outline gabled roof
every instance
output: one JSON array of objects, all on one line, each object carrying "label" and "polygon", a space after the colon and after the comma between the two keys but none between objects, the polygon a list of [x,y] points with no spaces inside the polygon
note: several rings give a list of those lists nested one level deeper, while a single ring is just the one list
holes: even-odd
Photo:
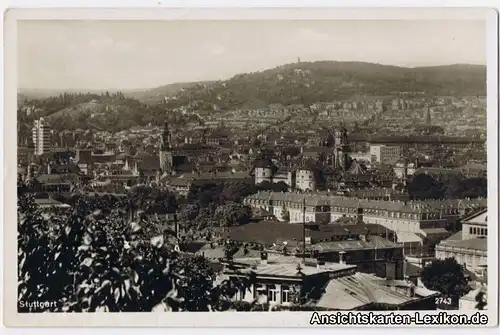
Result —
[{"label": "gabled roof", "polygon": [[468,224],[466,223],[475,224],[482,224],[487,223],[487,208],[485,208],[470,215],[463,219],[463,223]]},{"label": "gabled roof", "polygon": [[351,310],[358,309],[364,306],[372,304],[377,304],[400,305],[418,299],[407,296],[381,284],[374,275],[357,272],[356,274],[333,279],[329,281],[322,296],[316,304],[317,307],[334,310]]},{"label": "gabled roof", "polygon": [[255,160],[254,164],[254,168],[275,168],[275,166],[273,162],[269,159],[265,158],[266,159],[261,159]]}]

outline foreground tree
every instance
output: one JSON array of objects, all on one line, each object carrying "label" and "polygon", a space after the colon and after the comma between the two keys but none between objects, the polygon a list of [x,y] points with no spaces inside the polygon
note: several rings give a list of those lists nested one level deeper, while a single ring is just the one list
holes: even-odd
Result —
[{"label": "foreground tree", "polygon": [[[206,258],[176,252],[168,241],[169,236],[152,222],[130,222],[121,207],[121,202],[103,198],[75,197],[73,207],[63,214],[48,216],[37,207],[31,194],[25,194],[18,199],[18,254],[19,270],[18,301],[58,301],[59,305],[47,307],[45,311],[66,312],[123,311],[145,312],[154,310],[173,311],[206,311],[227,308],[225,292],[213,286],[216,274]],[[26,306],[18,308],[20,312],[34,312],[33,308]]]}]

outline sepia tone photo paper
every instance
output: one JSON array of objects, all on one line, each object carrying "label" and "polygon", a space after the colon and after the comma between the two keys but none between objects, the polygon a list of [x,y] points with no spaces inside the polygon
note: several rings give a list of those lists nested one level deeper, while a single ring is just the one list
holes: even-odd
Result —
[{"label": "sepia tone photo paper", "polygon": [[420,8],[164,9],[10,9],[5,13],[4,158],[4,324],[11,327],[82,327],[105,326],[146,327],[439,327],[490,327],[498,324],[498,12],[483,8]]}]

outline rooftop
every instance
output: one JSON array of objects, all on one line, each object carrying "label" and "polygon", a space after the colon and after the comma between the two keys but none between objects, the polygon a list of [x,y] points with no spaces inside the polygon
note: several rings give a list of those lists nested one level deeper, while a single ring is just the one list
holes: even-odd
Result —
[{"label": "rooftop", "polygon": [[50,198],[36,198],[34,201],[36,205],[40,206],[41,207],[53,207],[51,206],[60,207],[70,207],[69,205],[65,204]]},{"label": "rooftop", "polygon": [[485,209],[475,213],[464,219],[463,223],[466,224],[480,224],[487,225],[487,209]]},{"label": "rooftop", "polygon": [[334,252],[350,250],[369,250],[378,249],[393,248],[398,246],[397,244],[378,236],[371,236],[369,241],[357,240],[335,241],[325,242],[321,242],[310,245],[307,249],[316,250],[323,252]]},{"label": "rooftop", "polygon": [[254,267],[245,270],[248,272],[253,272],[261,276],[291,277],[292,278],[302,278],[303,275],[308,276],[324,273],[332,273],[342,271],[353,271],[357,267],[354,265],[349,265],[337,263],[325,263],[324,265],[314,266],[306,265],[302,264],[302,259],[290,256],[276,255],[270,254],[266,265],[260,258],[243,258],[237,259],[236,263]]},{"label": "rooftop", "polygon": [[422,238],[416,234],[415,233],[407,232],[397,232],[397,238],[398,242],[403,243],[418,243],[422,242]]},{"label": "rooftop", "polygon": [[359,208],[379,210],[384,210],[396,212],[418,213],[421,212],[438,212],[447,207],[460,208],[464,208],[468,206],[475,206],[482,207],[487,205],[487,199],[483,198],[471,199],[425,200],[427,201],[395,201],[362,199],[350,197],[344,197],[331,194],[320,193],[306,194],[301,194],[290,192],[272,192],[267,191],[256,193],[246,198],[250,200],[278,201],[301,204],[305,201],[306,206],[336,206],[346,208]]},{"label": "rooftop", "polygon": [[446,239],[448,240],[442,241],[439,245],[440,247],[444,247],[448,249],[450,248],[454,248],[467,249],[481,251],[487,251],[487,238],[472,238],[474,239],[458,240],[452,240]]},{"label": "rooftop", "polygon": [[351,310],[359,308],[363,306],[376,303],[380,304],[399,305],[415,300],[419,299],[419,297],[411,297],[403,293],[393,290],[382,283],[380,278],[378,278],[373,275],[358,272],[352,275],[336,278],[329,281],[322,296],[316,304],[317,307],[334,310]]}]

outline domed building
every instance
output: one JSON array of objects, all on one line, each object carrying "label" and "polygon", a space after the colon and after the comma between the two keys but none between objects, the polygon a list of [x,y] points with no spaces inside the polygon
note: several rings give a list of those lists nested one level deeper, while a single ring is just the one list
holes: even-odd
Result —
[{"label": "domed building", "polygon": [[301,148],[300,154],[294,162],[290,161],[281,162],[286,165],[278,167],[268,158],[256,160],[254,166],[252,173],[255,178],[255,183],[259,184],[265,181],[273,183],[284,182],[291,188],[302,191],[313,191],[329,187],[331,179],[335,176],[356,175],[358,179],[361,174],[360,168],[349,155],[350,149],[348,141],[347,130],[343,127],[325,135],[319,143],[322,146],[311,148]]}]

